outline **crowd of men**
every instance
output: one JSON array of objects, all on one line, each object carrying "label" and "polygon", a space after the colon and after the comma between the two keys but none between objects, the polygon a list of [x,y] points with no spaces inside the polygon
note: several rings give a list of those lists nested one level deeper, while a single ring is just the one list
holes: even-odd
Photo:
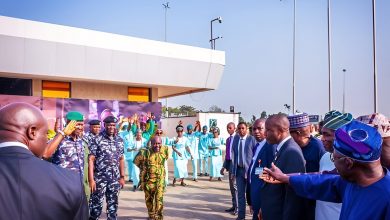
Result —
[{"label": "crowd of men", "polygon": [[[229,185],[232,198],[232,207],[226,210],[239,219],[245,219],[247,204],[253,219],[275,220],[350,219],[390,219],[390,134],[390,123],[387,117],[379,113],[353,118],[351,114],[332,111],[325,114],[324,121],[320,123],[319,134],[315,132],[306,113],[291,116],[277,115],[255,121],[249,131],[245,123],[227,124],[228,139],[221,139],[219,127],[202,126],[197,121],[194,127],[188,124],[186,133],[181,122],[176,128],[177,137],[167,138],[155,122],[153,114],[148,113],[145,122],[137,115],[127,118],[106,117],[102,124],[100,120],[89,120],[89,132],[84,132],[85,116],[78,112],[71,112],[66,115],[66,126],[61,128],[56,124],[54,132],[50,130],[41,111],[27,103],[13,103],[0,109],[0,185],[4,189],[0,193],[1,219],[100,219],[105,196],[107,205],[107,219],[117,219],[119,190],[125,186],[125,163],[127,162],[129,177],[128,181],[133,182],[133,191],[138,189],[144,192],[149,219],[163,219],[163,192],[168,183],[168,171],[167,162],[171,145],[174,168],[173,186],[176,187],[176,179],[180,179],[180,186],[186,186],[184,180],[188,178],[187,163],[192,162],[193,181],[197,182],[197,176],[210,176],[210,182],[214,177],[221,181],[225,173],[229,173]],[[225,161],[221,160],[223,143],[226,147]],[[198,159],[200,168],[199,175],[197,165]],[[212,162],[208,167],[209,156]]]}]

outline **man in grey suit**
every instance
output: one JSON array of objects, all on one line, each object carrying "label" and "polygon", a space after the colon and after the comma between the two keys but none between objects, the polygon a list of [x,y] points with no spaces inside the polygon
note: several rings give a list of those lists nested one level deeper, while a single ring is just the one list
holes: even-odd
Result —
[{"label": "man in grey suit", "polygon": [[[232,152],[234,138],[235,134],[235,124],[231,121],[227,126],[227,130],[230,136],[226,139],[226,154],[222,169],[221,168],[221,173],[223,176],[226,169],[231,175],[233,164],[232,165],[233,158],[233,150]],[[233,212],[232,216],[233,215],[237,215],[238,214],[237,195],[237,187],[234,181],[233,182],[231,178],[229,178],[229,183],[232,199],[232,207],[224,211],[229,212]]]},{"label": "man in grey suit", "polygon": [[[267,142],[272,145],[276,144],[277,146],[273,163],[282,170],[282,172],[286,174],[293,173],[305,173],[305,163],[302,151],[298,144],[291,138],[289,129],[290,124],[286,116],[282,115],[274,115],[267,119],[265,125]],[[261,209],[263,220],[298,220],[302,219],[303,214],[302,210],[303,198],[296,195],[292,187],[287,184],[278,184],[276,185],[268,183],[264,183],[260,196],[262,201],[267,201],[261,203]]]},{"label": "man in grey suit", "polygon": [[245,219],[246,203],[245,195],[246,189],[246,173],[247,173],[252,160],[253,154],[253,149],[256,144],[256,140],[253,136],[247,135],[247,124],[240,122],[237,127],[238,135],[234,138],[233,145],[233,166],[231,176],[232,181],[236,180],[238,196],[238,215],[237,220],[241,220]]}]

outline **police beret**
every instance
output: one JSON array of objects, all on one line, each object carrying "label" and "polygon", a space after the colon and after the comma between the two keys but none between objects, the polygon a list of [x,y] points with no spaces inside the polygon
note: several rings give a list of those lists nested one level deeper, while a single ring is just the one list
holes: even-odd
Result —
[{"label": "police beret", "polygon": [[118,119],[116,117],[112,116],[110,116],[106,117],[103,121],[105,123],[117,123]]},{"label": "police beret", "polygon": [[71,111],[73,112],[69,112],[66,116],[67,119],[70,120],[80,121],[84,121],[84,119],[83,115],[79,112],[75,111]]},{"label": "police beret", "polygon": [[101,125],[101,121],[99,120],[94,119],[94,120],[89,121],[89,125]]}]

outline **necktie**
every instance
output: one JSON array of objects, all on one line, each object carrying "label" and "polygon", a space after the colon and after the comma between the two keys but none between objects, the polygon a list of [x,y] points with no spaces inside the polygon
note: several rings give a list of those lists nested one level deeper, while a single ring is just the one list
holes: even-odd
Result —
[{"label": "necktie", "polygon": [[240,139],[239,152],[239,158],[240,158],[239,162],[239,166],[242,167],[243,167],[243,151],[244,149],[242,147],[242,143],[243,139]]},{"label": "necktie", "polygon": [[275,162],[277,159],[278,149],[276,147],[275,156]]},{"label": "necktie", "polygon": [[230,146],[232,137],[231,135],[228,139],[227,143],[226,152],[226,159],[231,160],[231,150]]},{"label": "necktie", "polygon": [[253,151],[253,156],[255,154],[258,147],[260,143],[257,143],[254,148]]}]

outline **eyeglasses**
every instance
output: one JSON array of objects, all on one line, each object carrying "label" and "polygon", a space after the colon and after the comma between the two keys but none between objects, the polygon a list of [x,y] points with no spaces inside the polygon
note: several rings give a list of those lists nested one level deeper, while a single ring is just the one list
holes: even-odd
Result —
[{"label": "eyeglasses", "polygon": [[156,134],[164,134],[161,132],[156,132]]}]

